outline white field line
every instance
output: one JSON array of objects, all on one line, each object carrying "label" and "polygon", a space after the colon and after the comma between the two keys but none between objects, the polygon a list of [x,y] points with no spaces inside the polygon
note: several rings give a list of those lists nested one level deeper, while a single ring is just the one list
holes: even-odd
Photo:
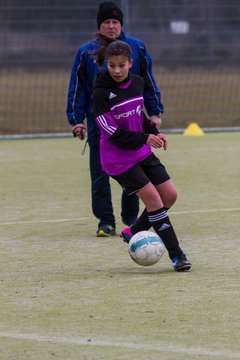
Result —
[{"label": "white field line", "polygon": [[0,225],[10,225],[27,224],[32,224],[37,223],[35,224],[42,223],[59,223],[63,222],[76,221],[87,220],[90,218],[86,217],[82,217],[84,218],[68,219],[61,219],[43,220],[25,221],[8,222],[0,223]]},{"label": "white field line", "polygon": [[[26,139],[31,138],[29,139],[38,138],[72,138],[73,134],[70,132],[66,133],[51,133],[29,134],[25,134],[17,135],[19,134],[11,135],[0,135],[0,140],[13,139]],[[240,127],[238,126],[235,126],[231,127],[204,127],[201,129],[205,132],[238,132],[240,131]],[[185,128],[179,128],[175,129],[164,129],[165,134],[171,134],[171,133],[175,134],[182,133],[184,132]]]},{"label": "white field line", "polygon": [[[85,220],[89,220],[89,217],[84,217],[82,218],[72,218],[45,220],[24,221],[18,221],[6,222],[0,223],[0,226],[5,225],[10,225],[29,224],[48,223],[56,223],[78,221]],[[210,209],[200,210],[182,211],[178,211],[174,212],[170,211],[170,214],[173,215],[192,214],[197,213],[207,213],[226,212],[231,212],[240,211],[240,208],[227,208],[223,209]]]},{"label": "white field line", "polygon": [[105,341],[90,339],[82,338],[50,336],[35,334],[20,333],[16,333],[0,332],[0,338],[15,339],[38,342],[48,342],[64,344],[69,345],[88,346],[111,347],[117,347],[123,349],[127,349],[147,351],[153,351],[161,353],[166,352],[176,353],[180,353],[188,355],[198,355],[207,357],[208,356],[214,357],[218,359],[240,359],[240,352],[236,352],[229,349],[214,350],[202,347],[188,347],[184,346],[172,345],[161,343],[156,345],[152,344],[136,343],[117,341]]},{"label": "white field line", "polygon": [[200,210],[184,211],[180,211],[174,212],[170,211],[170,214],[179,215],[183,214],[200,213],[223,212],[229,212],[240,211],[240,208],[226,208],[224,209],[210,209]]}]

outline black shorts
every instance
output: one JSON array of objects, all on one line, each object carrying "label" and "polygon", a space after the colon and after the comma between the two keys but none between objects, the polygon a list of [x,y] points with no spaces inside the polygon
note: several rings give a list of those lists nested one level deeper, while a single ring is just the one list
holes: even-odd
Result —
[{"label": "black shorts", "polygon": [[157,157],[153,154],[152,154],[142,161],[138,163],[131,168],[125,172],[119,175],[112,176],[122,187],[126,192],[129,196],[130,195],[137,192],[146,185],[150,182],[155,186],[163,183],[170,179],[170,177],[166,170],[164,166]]}]

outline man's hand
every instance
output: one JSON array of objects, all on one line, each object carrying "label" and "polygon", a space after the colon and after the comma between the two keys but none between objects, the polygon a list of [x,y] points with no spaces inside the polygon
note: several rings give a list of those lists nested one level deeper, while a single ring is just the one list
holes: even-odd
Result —
[{"label": "man's hand", "polygon": [[78,124],[77,124],[72,127],[72,131],[74,136],[79,138],[80,140],[84,140],[86,133],[86,126],[82,123]]},{"label": "man's hand", "polygon": [[157,129],[160,129],[162,122],[162,120],[160,116],[158,115],[154,115],[150,116],[150,121],[155,124]]}]

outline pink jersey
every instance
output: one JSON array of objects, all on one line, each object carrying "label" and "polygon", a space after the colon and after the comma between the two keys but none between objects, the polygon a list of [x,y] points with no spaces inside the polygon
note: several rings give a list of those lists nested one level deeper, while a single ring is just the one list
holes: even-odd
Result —
[{"label": "pink jersey", "polygon": [[131,75],[127,82],[119,86],[108,75],[107,87],[105,79],[102,75],[104,81],[100,81],[94,89],[93,94],[93,105],[96,120],[101,130],[100,151],[102,168],[108,175],[118,175],[124,172],[149,156],[152,152],[151,147],[142,142],[137,149],[122,148],[114,144],[111,140],[111,138],[119,128],[129,131],[139,133],[143,132],[143,122],[144,118],[143,111],[144,102],[143,97],[144,83],[142,78],[136,75]]}]

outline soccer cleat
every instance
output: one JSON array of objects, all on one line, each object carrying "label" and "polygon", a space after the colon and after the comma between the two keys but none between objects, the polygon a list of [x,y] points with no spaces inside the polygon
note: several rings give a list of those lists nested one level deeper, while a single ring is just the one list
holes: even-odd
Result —
[{"label": "soccer cleat", "polygon": [[171,259],[173,266],[174,270],[179,272],[180,271],[186,271],[190,270],[191,266],[191,264],[186,257],[183,253]]},{"label": "soccer cleat", "polygon": [[104,225],[102,226],[97,230],[96,235],[98,237],[108,237],[116,235],[115,227],[108,225]]},{"label": "soccer cleat", "polygon": [[133,235],[131,232],[131,228],[129,227],[124,228],[121,232],[121,233],[120,237],[124,239],[122,240],[127,243],[129,243],[129,242],[131,239]]}]

